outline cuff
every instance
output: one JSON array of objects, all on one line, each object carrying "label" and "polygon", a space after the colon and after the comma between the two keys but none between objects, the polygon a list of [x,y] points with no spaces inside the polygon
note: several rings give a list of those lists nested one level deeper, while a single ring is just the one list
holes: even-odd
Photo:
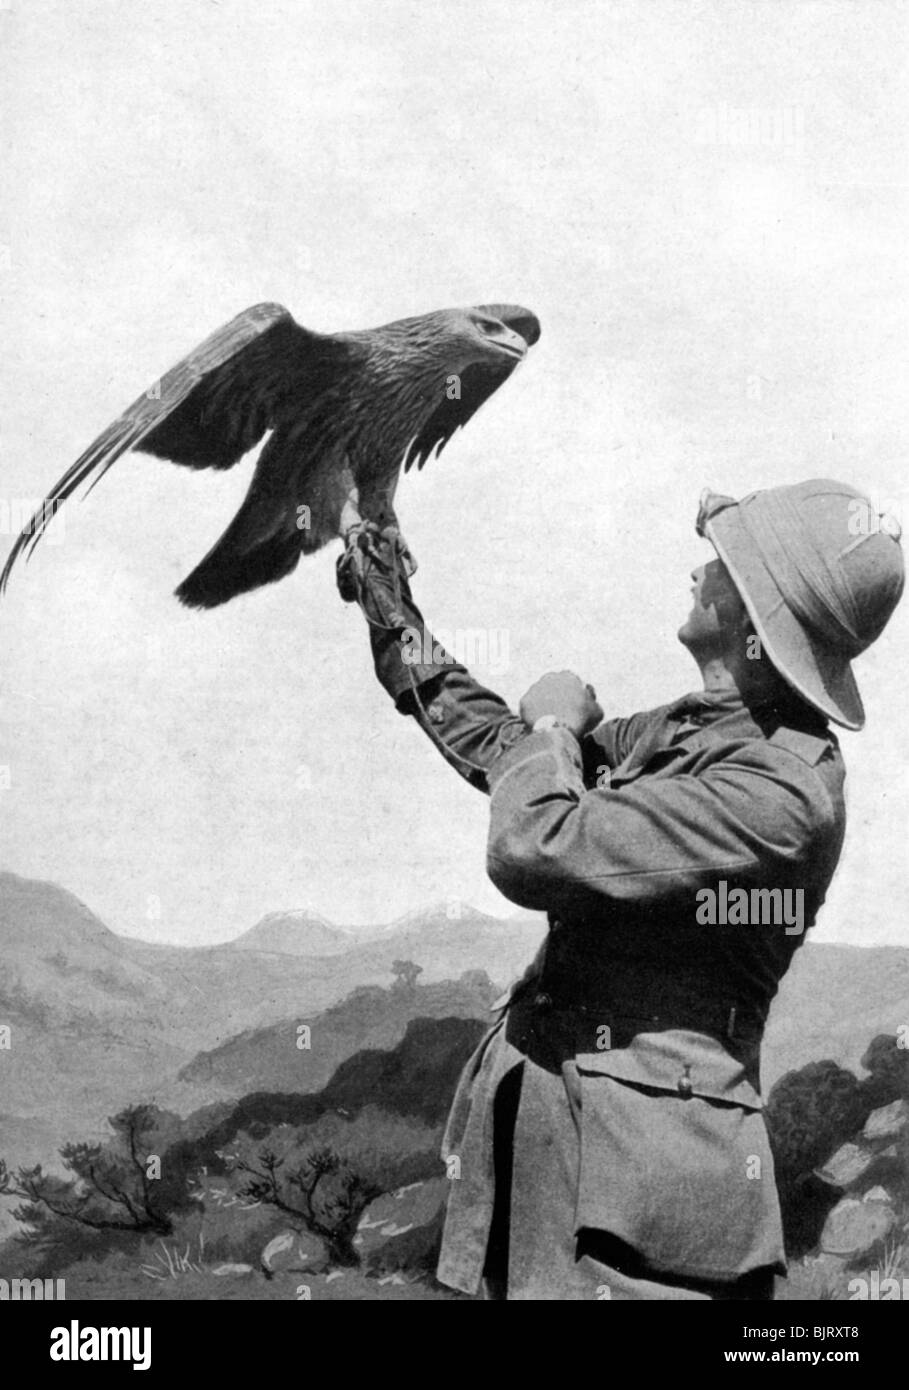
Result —
[{"label": "cuff", "polygon": [[550,730],[528,731],[526,736],[502,752],[491,766],[488,777],[490,792],[494,792],[506,777],[528,764],[542,758],[550,758],[556,778],[563,782],[573,782],[582,772],[582,762],[580,744],[572,732],[566,728],[561,727]]},{"label": "cuff", "polygon": [[455,672],[466,673],[466,668],[453,660],[441,645],[436,642],[417,613],[413,622],[389,632],[371,628],[371,640],[376,674],[381,684],[392,697],[400,710],[407,705],[407,696],[412,694],[415,686],[419,688],[441,676]]}]

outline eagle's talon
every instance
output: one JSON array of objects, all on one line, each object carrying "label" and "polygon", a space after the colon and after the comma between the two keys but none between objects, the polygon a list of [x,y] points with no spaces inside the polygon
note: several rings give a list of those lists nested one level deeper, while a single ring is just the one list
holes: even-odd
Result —
[{"label": "eagle's talon", "polygon": [[336,565],[337,587],[345,602],[356,601],[365,588],[371,560],[388,566],[388,549],[383,553],[380,542],[391,548],[394,563],[408,580],[416,572],[417,562],[396,526],[388,525],[382,528],[370,521],[361,519],[344,527],[343,534],[345,548]]},{"label": "eagle's talon", "polygon": [[372,538],[369,533],[370,528],[376,529],[370,522],[360,522],[345,533],[345,548],[336,565],[337,586],[344,602],[353,602],[357,600],[365,585],[370,560],[376,557],[376,552]]},{"label": "eagle's talon", "polygon": [[379,533],[378,528],[372,523],[364,523],[363,527],[358,531],[355,544],[361,552],[375,559],[380,559],[380,553],[375,543],[375,538]]}]

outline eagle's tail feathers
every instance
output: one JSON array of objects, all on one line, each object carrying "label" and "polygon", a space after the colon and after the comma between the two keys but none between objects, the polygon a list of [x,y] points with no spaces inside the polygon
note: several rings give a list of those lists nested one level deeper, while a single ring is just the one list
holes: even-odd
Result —
[{"label": "eagle's tail feathers", "polygon": [[214,608],[236,596],[283,578],[295,568],[301,555],[299,534],[280,533],[247,551],[237,551],[226,534],[175,591],[177,596],[187,607],[206,609]]}]

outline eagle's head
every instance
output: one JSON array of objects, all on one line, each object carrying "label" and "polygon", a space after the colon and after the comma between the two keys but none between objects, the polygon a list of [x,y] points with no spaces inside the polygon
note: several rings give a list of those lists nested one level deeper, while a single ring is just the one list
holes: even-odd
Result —
[{"label": "eagle's head", "polygon": [[457,372],[476,366],[503,378],[509,374],[540,336],[540,325],[535,315],[520,306],[493,304],[435,311],[422,316],[398,321],[369,336],[381,352],[389,347],[400,365],[407,361],[408,370],[424,377],[434,371]]},{"label": "eagle's head", "polygon": [[540,323],[531,312],[519,306],[496,304],[451,311],[454,321],[451,326],[454,334],[464,344],[468,361],[484,363],[509,369],[526,355],[528,348],[536,342],[540,335]]}]

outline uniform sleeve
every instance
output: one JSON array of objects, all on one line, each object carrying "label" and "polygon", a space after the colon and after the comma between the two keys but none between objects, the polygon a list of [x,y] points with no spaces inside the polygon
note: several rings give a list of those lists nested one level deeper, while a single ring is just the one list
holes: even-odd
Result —
[{"label": "uniform sleeve", "polygon": [[503,752],[529,737],[524,721],[497,694],[483,686],[434,639],[418,609],[387,541],[378,541],[376,558],[366,578],[366,613],[377,677],[402,713],[412,716],[449,764],[471,785],[488,792],[488,770]]},{"label": "uniform sleeve", "polygon": [[589,787],[604,785],[603,770],[613,771],[626,759],[634,745],[653,723],[654,719],[668,706],[661,706],[654,710],[638,713],[629,717],[613,718],[605,721],[581,740],[581,753],[585,784]]},{"label": "uniform sleeve", "polygon": [[494,884],[511,900],[525,907],[555,909],[582,889],[612,900],[643,904],[712,885],[722,874],[762,877],[775,865],[789,873],[809,857],[818,836],[831,826],[835,814],[830,796],[817,774],[794,754],[756,742],[742,745],[707,766],[703,773],[661,778],[641,778],[627,788],[586,790],[580,745],[566,729],[535,733],[497,760],[491,772],[491,818],[488,845],[488,872]]}]

